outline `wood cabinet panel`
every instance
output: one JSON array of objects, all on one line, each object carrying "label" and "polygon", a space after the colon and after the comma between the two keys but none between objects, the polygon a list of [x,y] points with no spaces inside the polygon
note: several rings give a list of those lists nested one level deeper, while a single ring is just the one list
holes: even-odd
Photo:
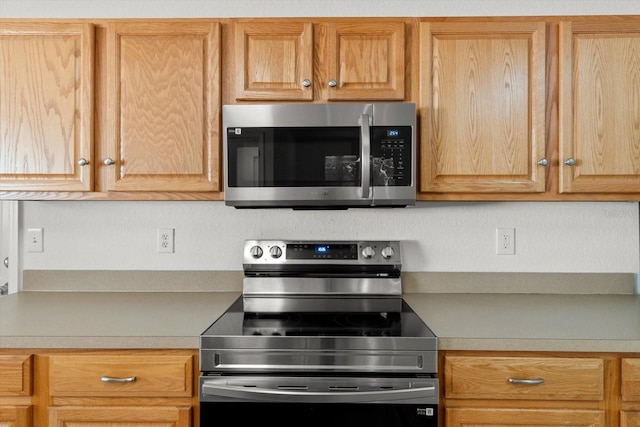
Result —
[{"label": "wood cabinet panel", "polygon": [[109,24],[107,28],[106,54],[107,70],[106,75],[107,119],[104,140],[100,150],[105,159],[111,159],[110,165],[100,164],[105,181],[103,191],[219,191],[220,29],[218,23],[196,22],[142,22],[138,23],[122,22]]},{"label": "wood cabinet panel", "polygon": [[621,377],[622,382],[621,389],[622,401],[635,401],[640,402],[640,359],[627,358],[623,358],[621,362]]},{"label": "wood cabinet panel", "polygon": [[539,409],[488,409],[468,408],[446,409],[446,427],[499,426],[523,426],[542,427],[563,425],[561,426],[600,427],[605,426],[605,416],[604,411],[588,410],[561,410]]},{"label": "wood cabinet panel", "polygon": [[[0,148],[0,191],[90,191],[93,186],[92,152],[93,130],[94,26],[87,23],[76,23],[6,22],[0,26]],[[86,161],[87,165],[80,165],[81,158]]]},{"label": "wood cabinet panel", "polygon": [[33,370],[33,355],[0,355],[0,396],[31,396],[33,387],[33,380],[32,376]]},{"label": "wood cabinet panel", "polygon": [[571,159],[575,164],[563,164],[560,170],[561,192],[615,192],[619,193],[640,192],[640,94],[640,21],[635,17],[622,22],[618,19],[601,19],[589,22],[561,22],[560,27],[560,51],[559,55],[560,75],[560,152],[563,163]]},{"label": "wood cabinet panel", "polygon": [[[271,23],[257,23],[237,22],[234,27],[235,37],[236,99],[285,100],[311,100],[313,96],[313,28],[310,22]],[[308,85],[302,84],[307,79]]]},{"label": "wood cabinet panel", "polygon": [[[403,22],[378,22],[369,24],[365,22],[327,23],[327,82],[319,82],[326,90],[326,98],[330,100],[354,100],[366,98],[384,100],[403,100],[405,96],[404,72],[405,68],[405,34]],[[335,85],[328,83],[334,81]]]},{"label": "wood cabinet panel", "polygon": [[517,22],[430,23],[425,21],[421,25],[421,69],[422,133],[420,158],[421,162],[421,192],[543,192],[545,188],[545,168],[537,163],[545,157],[545,61],[546,27],[544,22]]},{"label": "wood cabinet panel", "polygon": [[[192,397],[194,384],[193,372],[194,362],[192,355],[154,355],[150,354],[130,355],[83,355],[67,354],[65,355],[52,355],[49,359],[49,387],[51,396],[72,396],[139,397],[144,396],[167,397]],[[105,381],[103,377],[109,377],[113,381]]]},{"label": "wood cabinet panel", "polygon": [[107,425],[111,427],[191,427],[191,409],[180,407],[50,407],[49,412],[49,427],[101,427]]},{"label": "wood cabinet panel", "polygon": [[640,412],[628,411],[621,411],[620,427],[640,427]]},{"label": "wood cabinet panel", "polygon": [[8,407],[0,406],[0,427],[32,427],[32,406],[12,406]]},{"label": "wood cabinet panel", "polygon": [[[445,356],[445,394],[447,398],[488,399],[566,400],[604,400],[604,361],[597,358],[512,357],[485,357]],[[509,380],[543,380],[538,384],[513,383]]]}]

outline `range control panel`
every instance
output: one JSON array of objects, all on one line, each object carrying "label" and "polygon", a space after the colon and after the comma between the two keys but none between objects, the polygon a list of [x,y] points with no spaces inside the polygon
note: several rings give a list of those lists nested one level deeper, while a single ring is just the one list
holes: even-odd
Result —
[{"label": "range control panel", "polygon": [[397,264],[401,262],[400,241],[297,241],[275,240],[247,240],[245,243],[243,260],[245,265],[250,264],[307,264],[311,265],[336,264],[372,265],[377,264]]}]

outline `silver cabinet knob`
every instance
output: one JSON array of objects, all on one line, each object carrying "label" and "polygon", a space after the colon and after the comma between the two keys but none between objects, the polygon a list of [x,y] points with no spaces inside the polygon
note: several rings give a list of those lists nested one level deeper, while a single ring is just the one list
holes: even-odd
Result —
[{"label": "silver cabinet knob", "polygon": [[303,86],[306,87],[310,87],[311,85],[311,81],[308,79],[304,79],[302,83]]},{"label": "silver cabinet knob", "polygon": [[576,162],[574,158],[568,158],[568,159],[564,161],[564,164],[568,166],[573,166],[577,163]]},{"label": "silver cabinet knob", "polygon": [[331,87],[336,87],[337,85],[337,84],[336,80],[332,79],[330,81],[329,79],[328,86]]},{"label": "silver cabinet knob", "polygon": [[108,157],[109,158],[107,158],[103,161],[104,165],[110,166],[108,165],[114,165],[115,163],[116,162],[112,159]]},{"label": "silver cabinet knob", "polygon": [[85,166],[89,164],[89,161],[84,158],[80,158],[77,163],[78,163],[79,166]]},{"label": "silver cabinet knob", "polygon": [[9,264],[9,258],[7,257],[5,257],[3,262],[4,266],[8,268]]},{"label": "silver cabinet knob", "polygon": [[544,158],[540,159],[537,163],[538,165],[543,166],[548,166],[548,159]]}]

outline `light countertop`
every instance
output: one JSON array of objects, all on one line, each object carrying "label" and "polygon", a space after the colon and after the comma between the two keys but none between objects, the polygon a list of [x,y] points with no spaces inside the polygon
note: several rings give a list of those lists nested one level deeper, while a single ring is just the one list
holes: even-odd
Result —
[{"label": "light countertop", "polygon": [[[409,293],[404,298],[439,338],[439,348],[447,350],[579,351],[614,352],[640,352],[640,296],[631,294],[621,295],[569,295],[531,294]],[[0,298],[0,348],[198,348],[200,334],[223,313],[240,294],[236,292],[45,292],[19,292]]]}]

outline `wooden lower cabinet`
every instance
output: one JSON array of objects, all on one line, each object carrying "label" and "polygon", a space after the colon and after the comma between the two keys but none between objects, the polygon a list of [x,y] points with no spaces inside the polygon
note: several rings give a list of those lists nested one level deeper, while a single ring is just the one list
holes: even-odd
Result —
[{"label": "wooden lower cabinet", "polygon": [[622,408],[620,416],[620,427],[640,427],[640,357],[634,358],[623,358],[621,361],[621,386]]},{"label": "wooden lower cabinet", "polygon": [[28,353],[17,353],[13,354],[0,354],[0,427],[32,427],[33,362],[33,356]]},{"label": "wooden lower cabinet", "polygon": [[605,426],[605,418],[604,411],[590,410],[566,410],[544,409],[517,409],[458,408],[446,410],[446,427],[495,426],[533,426],[537,427],[556,426],[581,426],[598,427]]},{"label": "wooden lower cabinet", "polygon": [[106,350],[102,351],[70,351],[42,356],[42,365],[47,375],[39,379],[45,380],[49,403],[46,412],[40,411],[38,421],[51,427],[139,427],[191,427],[197,424],[195,417],[197,402],[195,387],[198,366],[196,350]]},{"label": "wooden lower cabinet", "polygon": [[0,406],[0,427],[28,427],[32,426],[32,406],[19,406],[15,405],[13,406]]},{"label": "wooden lower cabinet", "polygon": [[618,359],[606,355],[545,353],[445,352],[441,359],[443,375],[442,388],[445,427],[496,426],[561,426],[617,427],[619,415],[616,406],[619,401],[619,391],[616,387],[620,364]]},{"label": "wooden lower cabinet", "polygon": [[111,427],[192,427],[192,412],[190,407],[115,407],[101,406],[103,407],[55,407],[49,408],[49,427],[64,427],[68,426],[81,427],[100,427],[106,424]]}]

